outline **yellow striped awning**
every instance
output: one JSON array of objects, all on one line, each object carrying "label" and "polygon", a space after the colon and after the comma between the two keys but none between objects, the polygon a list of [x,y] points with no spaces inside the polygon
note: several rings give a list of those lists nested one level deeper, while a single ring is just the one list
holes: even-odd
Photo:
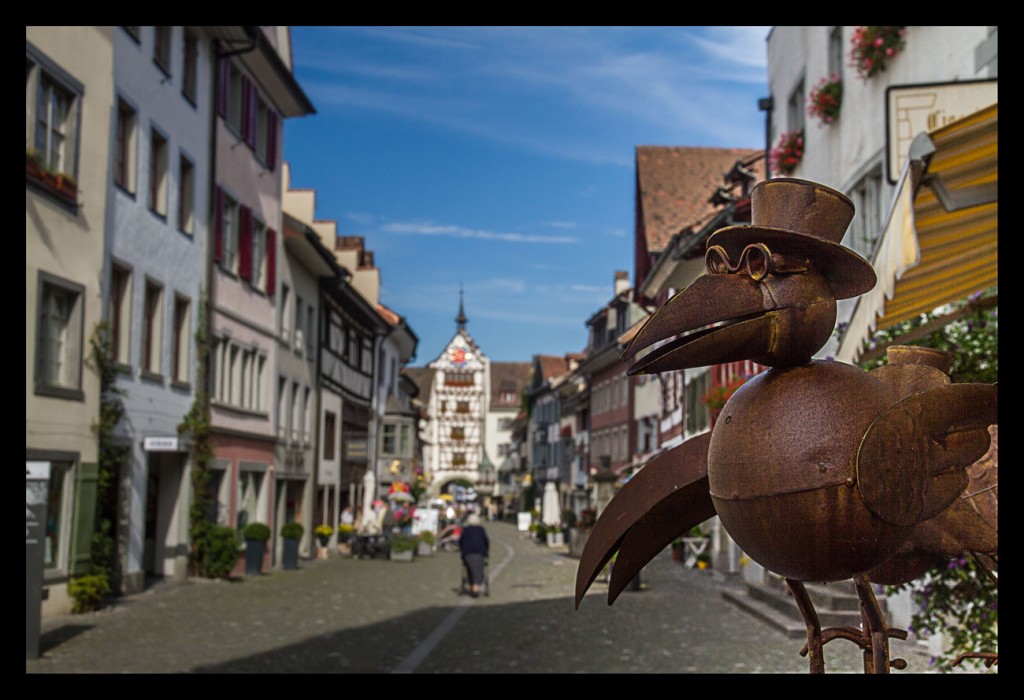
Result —
[{"label": "yellow striped awning", "polygon": [[[997,286],[998,248],[998,103],[972,114],[926,134],[935,150],[914,163],[912,153],[898,185],[891,212],[873,262],[879,282],[876,288],[859,299],[838,349],[837,360],[856,363],[863,351],[863,346],[874,330],[887,328],[943,306]],[[920,137],[915,143],[928,142]]]}]

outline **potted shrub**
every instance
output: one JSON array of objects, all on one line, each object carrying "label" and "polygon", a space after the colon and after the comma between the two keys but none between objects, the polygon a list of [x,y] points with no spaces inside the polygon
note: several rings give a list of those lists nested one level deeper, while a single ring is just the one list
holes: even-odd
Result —
[{"label": "potted shrub", "polygon": [[419,542],[419,538],[410,535],[398,534],[391,538],[389,558],[393,561],[412,561]]},{"label": "potted shrub", "polygon": [[318,558],[324,559],[327,558],[327,546],[330,538],[334,531],[330,525],[324,524],[320,524],[315,527],[314,534],[315,534],[318,546]]},{"label": "potted shrub", "polygon": [[590,532],[596,522],[596,509],[592,508],[584,508],[575,519],[575,526],[569,530],[569,556],[573,558],[579,558],[589,538]]},{"label": "potted shrub", "polygon": [[683,562],[684,558],[685,543],[682,538],[675,538],[671,544],[671,557],[673,561],[679,562]]},{"label": "potted shrub", "polygon": [[266,544],[271,534],[270,529],[267,525],[257,522],[253,522],[246,525],[241,533],[246,545],[246,575],[261,575],[264,554],[266,549]]},{"label": "potted shrub", "polygon": [[564,545],[564,537],[562,529],[560,525],[552,524],[544,526],[546,531],[546,542],[549,547],[556,547]]},{"label": "potted shrub", "polygon": [[74,602],[72,609],[72,613],[82,613],[94,611],[111,590],[107,576],[103,574],[88,574],[70,579],[68,583],[68,591]]},{"label": "potted shrub", "polygon": [[436,543],[436,536],[431,530],[422,530],[418,536],[419,540],[416,552],[417,556],[431,556],[434,551],[434,547]]},{"label": "potted shrub", "polygon": [[298,522],[287,522],[281,527],[280,534],[283,539],[282,564],[282,568],[286,570],[293,570],[298,569],[298,557],[299,543],[304,531],[302,524]]}]

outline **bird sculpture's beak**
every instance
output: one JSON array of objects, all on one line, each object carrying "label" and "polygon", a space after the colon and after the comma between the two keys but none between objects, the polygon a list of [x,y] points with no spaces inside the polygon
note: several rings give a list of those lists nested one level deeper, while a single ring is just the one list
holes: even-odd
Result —
[{"label": "bird sculpture's beak", "polygon": [[624,352],[623,359],[630,359],[642,350],[664,340],[685,334],[654,349],[631,367],[628,374],[656,373],[669,370],[710,365],[754,358],[767,353],[773,339],[777,304],[763,285],[747,276],[738,274],[720,275],[705,274],[674,296],[647,321]]}]

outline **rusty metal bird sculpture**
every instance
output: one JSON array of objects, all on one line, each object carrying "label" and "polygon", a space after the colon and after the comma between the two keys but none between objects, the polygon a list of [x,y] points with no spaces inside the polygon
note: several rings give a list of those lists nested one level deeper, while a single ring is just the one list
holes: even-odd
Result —
[{"label": "rusty metal bird sculpture", "polygon": [[[843,362],[811,360],[831,336],[836,320],[836,299],[855,297],[874,288],[876,276],[869,262],[839,243],[855,213],[853,203],[842,193],[810,181],[782,178],[760,182],[751,192],[752,223],[720,229],[708,239],[705,273],[651,316],[624,352],[626,360],[651,347],[629,370],[630,374],[654,373],[750,359],[768,368],[738,389],[722,410],[712,430],[656,457],[635,474],[603,511],[582,553],[576,580],[575,607],[615,553],[608,591],[609,606],[645,564],[677,537],[714,515],[746,555],[785,579],[807,624],[807,653],[811,672],[824,672],[823,643],[836,638],[850,639],[864,648],[865,670],[880,673],[906,666],[902,659],[889,660],[889,637],[906,638],[906,631],[886,627],[870,582],[901,583],[918,577],[939,557],[976,552],[994,566],[997,544],[993,491],[970,495],[968,468],[989,449],[989,426],[997,423],[996,385],[950,383],[947,360],[932,351],[905,347],[889,354],[890,365],[868,372]],[[803,582],[830,582],[852,578],[861,603],[863,627],[822,629]]]}]

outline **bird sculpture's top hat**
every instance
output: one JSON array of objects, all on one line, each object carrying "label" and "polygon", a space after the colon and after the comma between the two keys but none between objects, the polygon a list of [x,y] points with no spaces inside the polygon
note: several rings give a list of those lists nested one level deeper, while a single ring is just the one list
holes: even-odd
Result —
[{"label": "bird sculpture's top hat", "polygon": [[773,252],[801,258],[811,262],[829,283],[836,299],[855,297],[872,289],[878,280],[870,263],[840,242],[856,211],[850,199],[842,193],[817,183],[793,178],[774,178],[757,183],[751,192],[751,224],[726,227],[715,232],[708,240],[708,247],[718,245],[725,249],[731,259],[738,260],[744,248],[751,243],[763,243]]}]

